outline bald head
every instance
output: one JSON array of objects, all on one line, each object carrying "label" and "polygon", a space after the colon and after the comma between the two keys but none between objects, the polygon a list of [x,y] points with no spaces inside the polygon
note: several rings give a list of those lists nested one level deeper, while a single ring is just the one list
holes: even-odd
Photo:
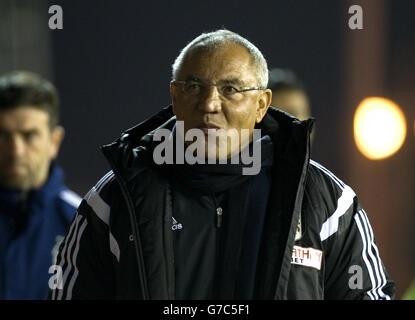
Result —
[{"label": "bald head", "polygon": [[202,51],[217,51],[229,46],[241,46],[248,52],[252,59],[252,63],[254,68],[257,79],[257,86],[266,87],[268,82],[268,70],[266,61],[259,49],[246,39],[236,33],[226,30],[218,30],[213,32],[201,34],[193,40],[185,47],[184,47],[179,55],[176,59],[173,65],[172,76],[173,80],[178,80],[179,78],[181,68],[185,61]]}]

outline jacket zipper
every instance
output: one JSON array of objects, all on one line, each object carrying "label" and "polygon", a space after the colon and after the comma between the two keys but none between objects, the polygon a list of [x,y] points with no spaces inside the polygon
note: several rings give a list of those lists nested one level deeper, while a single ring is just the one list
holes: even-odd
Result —
[{"label": "jacket zipper", "polygon": [[[299,217],[301,217],[301,203],[305,189],[305,183],[307,174],[307,170],[310,158],[310,132],[312,124],[311,120],[307,120],[308,124],[307,131],[308,133],[307,138],[307,142],[305,158],[303,159],[302,170],[301,174],[296,191],[295,202],[294,204],[292,221],[289,228],[295,231],[290,233],[288,237],[286,246],[289,246],[291,249],[287,260],[288,262],[291,257],[292,248],[294,244],[295,234],[296,227],[293,228],[293,223],[297,225]],[[285,278],[284,282],[286,283],[282,284],[282,267],[281,265],[280,273],[277,280],[277,286],[274,293],[274,299],[276,300],[287,299],[286,296],[288,282],[288,278]],[[296,212],[299,212],[299,216],[295,215]],[[301,201],[298,200],[301,199]]]},{"label": "jacket zipper", "polygon": [[141,292],[143,300],[149,300],[150,296],[147,284],[145,277],[145,272],[143,255],[139,232],[135,214],[134,207],[130,198],[128,194],[127,187],[124,181],[118,171],[111,158],[109,153],[103,148],[102,151],[106,157],[111,167],[118,182],[119,182],[120,188],[126,202],[127,209],[129,214],[130,222],[133,234],[135,251],[137,260],[138,276],[140,284]]},{"label": "jacket zipper", "polygon": [[222,224],[222,219],[223,211],[222,207],[218,206],[215,195],[213,194],[212,193],[212,197],[214,205],[216,209],[216,226],[218,229],[221,228]]},{"label": "jacket zipper", "polygon": [[222,217],[223,211],[222,207],[217,207],[216,210],[216,227],[219,228],[222,226]]}]

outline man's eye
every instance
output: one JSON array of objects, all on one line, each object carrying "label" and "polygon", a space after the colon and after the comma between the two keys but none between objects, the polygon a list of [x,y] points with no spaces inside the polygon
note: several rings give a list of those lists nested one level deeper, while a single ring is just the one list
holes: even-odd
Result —
[{"label": "man's eye", "polygon": [[224,86],[222,89],[223,94],[228,95],[230,95],[238,92],[238,89],[234,88],[236,87],[228,86]]},{"label": "man's eye", "polygon": [[188,87],[188,89],[199,89],[200,87],[200,85],[198,84],[189,84]]},{"label": "man's eye", "polygon": [[26,141],[32,140],[35,137],[37,133],[34,131],[27,131],[29,132],[25,132],[24,131],[23,136]]},{"label": "man's eye", "polygon": [[190,82],[192,83],[187,83],[185,86],[185,90],[190,93],[196,93],[201,91],[202,87],[203,86],[199,83]]}]

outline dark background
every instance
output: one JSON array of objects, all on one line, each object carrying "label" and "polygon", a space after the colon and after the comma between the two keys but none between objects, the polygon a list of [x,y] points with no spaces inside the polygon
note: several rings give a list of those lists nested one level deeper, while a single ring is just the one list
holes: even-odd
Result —
[{"label": "dark background", "polygon": [[332,5],[332,1],[300,1],[251,2],[235,1],[214,2],[176,1],[157,2],[125,1],[79,1],[63,2],[64,16],[64,29],[53,32],[54,66],[56,84],[62,94],[63,124],[68,130],[65,143],[62,148],[60,160],[68,172],[68,184],[84,193],[91,187],[91,183],[104,173],[106,165],[97,147],[113,140],[125,129],[143,120],[170,103],[169,84],[171,77],[171,65],[181,49],[192,39],[202,32],[225,27],[242,35],[258,46],[265,56],[270,67],[291,67],[307,85],[313,104],[313,112],[320,127],[317,133],[314,157],[332,166],[336,163],[336,154],[323,152],[331,142],[323,124],[329,125],[338,121],[338,99],[341,80],[338,76],[342,33],[347,26],[347,16],[339,5]]},{"label": "dark background", "polygon": [[[129,0],[53,1],[40,1],[45,16],[33,25],[49,37],[50,55],[41,55],[49,68],[46,74],[56,85],[61,95],[62,123],[66,130],[66,136],[57,162],[66,170],[68,186],[83,196],[109,168],[99,150],[100,146],[117,138],[122,131],[140,122],[170,103],[169,84],[171,77],[171,65],[181,49],[191,40],[202,32],[225,28],[235,31],[250,40],[262,51],[268,62],[269,68],[277,67],[292,68],[305,83],[311,99],[313,116],[317,119],[312,158],[330,169],[355,190],[367,211],[376,235],[381,256],[389,272],[397,283],[397,298],[400,298],[414,276],[415,238],[414,234],[415,154],[414,102],[415,96],[415,0],[379,0],[227,1],[147,1]],[[400,105],[406,116],[408,128],[405,144],[394,156],[381,161],[372,161],[363,157],[354,146],[352,121],[355,108],[363,98],[374,95],[390,98]],[[31,61],[37,56],[29,50],[14,50],[7,68],[29,68],[41,72]],[[64,30],[49,30],[47,8],[55,3],[63,8]],[[350,30],[348,8],[355,3],[363,7],[364,30]],[[21,38],[35,37],[34,29],[21,30]],[[4,0],[3,6],[7,3],[15,9],[23,6],[20,1]],[[12,30],[19,29],[20,21],[2,24]],[[29,56],[18,60],[14,57],[24,52]],[[36,50],[36,43],[31,50]]]}]

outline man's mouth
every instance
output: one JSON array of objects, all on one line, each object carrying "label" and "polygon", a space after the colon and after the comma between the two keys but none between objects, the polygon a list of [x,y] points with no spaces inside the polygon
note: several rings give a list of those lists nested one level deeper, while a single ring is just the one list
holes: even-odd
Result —
[{"label": "man's mouth", "polygon": [[26,164],[20,163],[10,163],[3,166],[2,167],[3,171],[5,171],[13,174],[15,173],[19,173],[27,170],[27,168]]},{"label": "man's mouth", "polygon": [[205,123],[203,124],[197,128],[203,131],[203,132],[207,134],[208,132],[209,134],[209,130],[216,130],[221,129],[220,127],[214,124],[210,123]]}]

